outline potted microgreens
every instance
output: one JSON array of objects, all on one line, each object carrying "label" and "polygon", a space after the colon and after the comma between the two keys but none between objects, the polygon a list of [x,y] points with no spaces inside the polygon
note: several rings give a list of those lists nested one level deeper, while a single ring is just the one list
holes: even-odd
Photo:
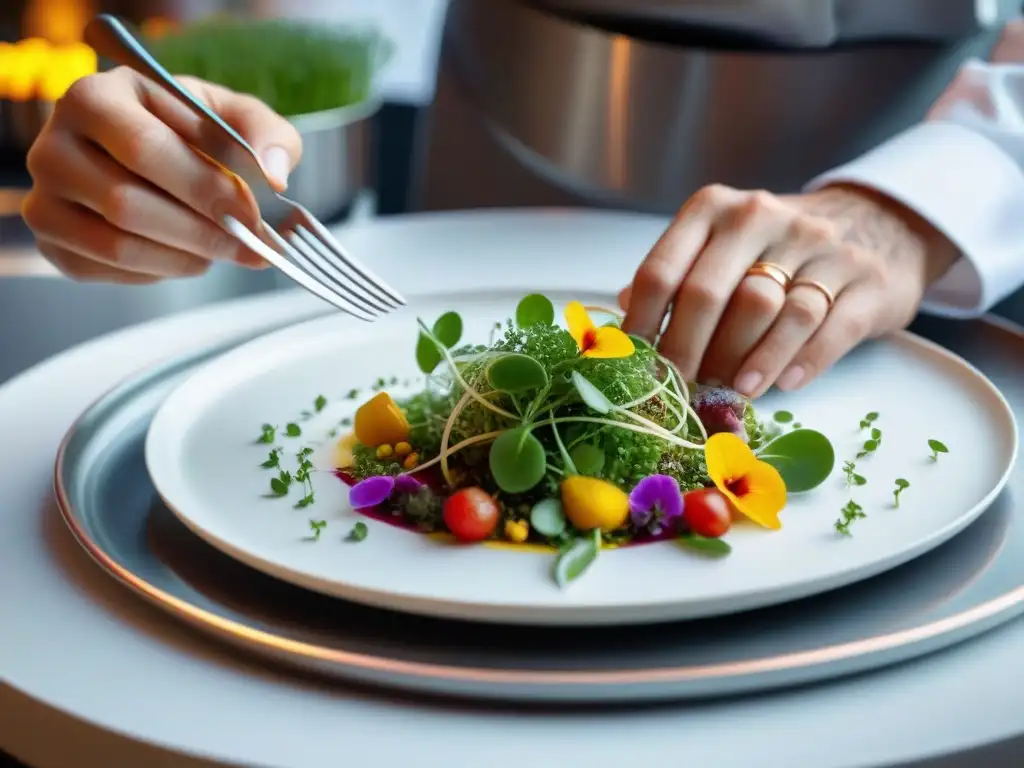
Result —
[{"label": "potted microgreens", "polygon": [[[342,213],[371,181],[372,118],[381,105],[374,91],[375,77],[391,54],[391,43],[375,29],[335,27],[282,20],[242,20],[217,18],[188,25],[146,40],[148,49],[172,74],[193,76],[257,97],[294,123],[304,141],[303,159],[289,179],[288,196],[306,206],[317,217],[327,221]],[[283,212],[262,211],[271,223]]]}]

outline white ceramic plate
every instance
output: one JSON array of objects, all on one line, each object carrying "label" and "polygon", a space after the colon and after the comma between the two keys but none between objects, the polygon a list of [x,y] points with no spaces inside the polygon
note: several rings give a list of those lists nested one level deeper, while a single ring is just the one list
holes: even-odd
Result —
[{"label": "white ceramic plate", "polygon": [[[226,354],[190,378],[163,404],[150,429],[146,449],[149,470],[161,496],[187,526],[211,544],[255,568],[295,584],[351,600],[410,612],[491,621],[560,624],[633,623],[707,616],[783,602],[864,579],[920,555],[957,533],[979,515],[1002,488],[1015,458],[1017,439],[1013,415],[998,392],[973,367],[909,333],[866,345],[800,394],[766,396],[757,405],[765,419],[779,408],[793,412],[800,423],[826,433],[837,448],[837,471],[824,485],[809,493],[790,497],[779,533],[738,524],[727,536],[734,550],[726,559],[707,560],[665,543],[605,552],[585,576],[563,591],[550,578],[553,555],[449,545],[359,516],[347,506],[347,486],[327,472],[315,475],[316,504],[305,510],[294,509],[297,493],[285,500],[266,498],[270,474],[259,466],[270,446],[253,444],[263,422],[286,425],[323,394],[330,403],[319,415],[302,423],[302,437],[278,439],[288,458],[304,445],[320,441],[361,400],[344,400],[344,392],[372,384],[379,377],[416,377],[414,313],[406,310],[370,326],[332,316],[274,333]],[[413,302],[417,313],[429,322],[448,309],[458,309],[465,321],[469,340],[485,340],[489,326],[512,313],[520,293],[496,291],[457,296],[420,297]],[[846,489],[838,464],[853,456],[864,439],[857,422],[869,411],[879,411],[883,442],[876,454],[858,463],[868,485]],[[851,538],[839,537],[832,526],[842,506],[854,497],[868,516],[853,525]],[[608,304],[610,296],[548,292],[557,305],[572,298]],[[344,539],[359,518],[369,525],[368,539],[357,544]],[[951,450],[936,463],[929,459],[928,438],[943,440]],[[897,510],[891,504],[895,477],[911,481]],[[328,521],[318,542],[308,541],[310,517]],[[327,444],[315,455],[330,456]]]}]

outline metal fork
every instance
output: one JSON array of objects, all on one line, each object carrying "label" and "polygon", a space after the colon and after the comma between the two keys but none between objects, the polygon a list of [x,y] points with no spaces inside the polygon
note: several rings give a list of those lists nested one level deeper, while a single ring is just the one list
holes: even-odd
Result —
[{"label": "metal fork", "polygon": [[277,229],[261,220],[261,227],[269,243],[234,218],[226,217],[223,225],[249,247],[302,287],[341,310],[362,320],[370,321],[406,304],[401,295],[343,248],[324,226],[303,206],[279,194],[272,186],[257,154],[239,134],[169,74],[117,18],[101,13],[90,21],[85,31],[85,41],[100,55],[134,70],[161,86],[204,121],[211,129],[204,132],[202,146],[192,147],[238,177],[247,185],[261,211],[266,209],[266,202],[275,199],[285,202],[291,211]]}]

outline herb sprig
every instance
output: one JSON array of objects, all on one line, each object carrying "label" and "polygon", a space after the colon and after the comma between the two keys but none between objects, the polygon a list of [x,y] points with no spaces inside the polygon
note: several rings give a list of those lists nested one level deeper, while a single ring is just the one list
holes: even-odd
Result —
[{"label": "herb sprig", "polygon": [[852,461],[845,461],[842,466],[842,470],[846,479],[847,486],[861,486],[865,485],[867,481],[865,477],[856,472],[856,464]]},{"label": "herb sprig", "polygon": [[850,525],[858,519],[867,518],[861,505],[855,502],[851,498],[841,510],[839,518],[835,521],[834,526],[837,532],[845,536],[850,536]]},{"label": "herb sprig", "polygon": [[900,496],[903,491],[910,486],[909,481],[903,478],[897,478],[895,481],[895,488],[893,492],[894,504],[895,509],[900,507]]},{"label": "herb sprig", "polygon": [[927,444],[931,451],[930,458],[933,462],[937,462],[939,454],[945,454],[949,452],[947,446],[941,442],[935,439],[929,439]]}]

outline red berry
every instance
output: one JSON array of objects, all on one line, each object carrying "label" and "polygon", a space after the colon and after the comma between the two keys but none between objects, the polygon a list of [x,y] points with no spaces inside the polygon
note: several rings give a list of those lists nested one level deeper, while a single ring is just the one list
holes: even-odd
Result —
[{"label": "red berry", "polygon": [[732,520],[731,505],[727,497],[716,488],[704,488],[688,492],[683,496],[684,506],[683,517],[685,524],[693,533],[706,538],[718,538],[722,536],[730,529]]}]

